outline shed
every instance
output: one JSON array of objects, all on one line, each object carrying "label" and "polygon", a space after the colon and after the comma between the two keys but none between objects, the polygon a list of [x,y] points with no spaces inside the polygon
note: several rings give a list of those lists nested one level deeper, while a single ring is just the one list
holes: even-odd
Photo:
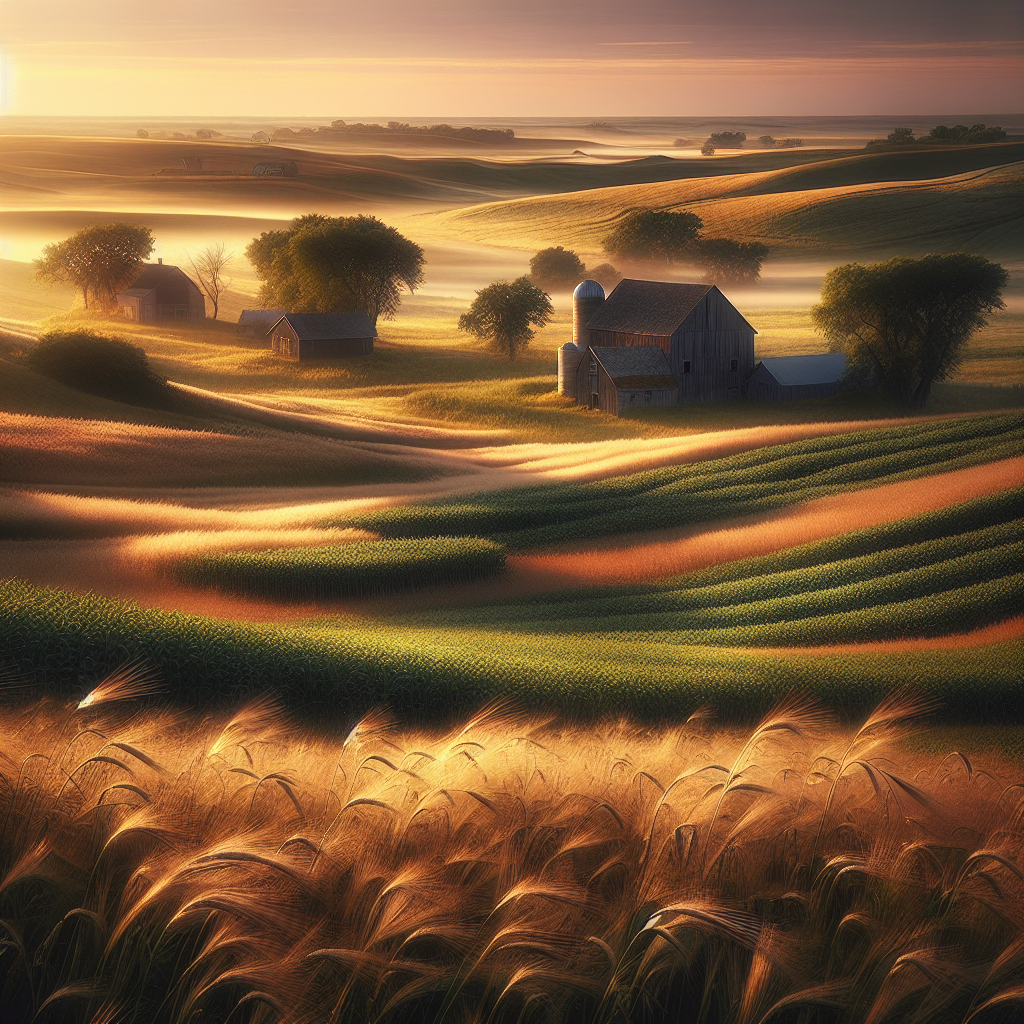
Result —
[{"label": "shed", "polygon": [[618,347],[591,347],[576,367],[576,395],[588,395],[588,401],[580,403],[616,416],[635,407],[675,405],[678,401],[678,387],[663,349],[654,346]]},{"label": "shed", "polygon": [[282,316],[270,329],[272,351],[274,355],[290,360],[321,359],[365,355],[373,352],[373,342],[377,332],[370,318],[363,312],[343,313],[289,313]]},{"label": "shed", "polygon": [[271,329],[287,312],[286,310],[261,310],[244,310],[240,316],[237,325],[237,334],[248,337],[266,337]]},{"label": "shed", "polygon": [[619,283],[607,298],[586,321],[584,345],[619,348],[656,347],[663,352],[677,387],[678,402],[703,402],[740,397],[742,384],[754,369],[754,329],[715,285],[625,279]]},{"label": "shed", "polygon": [[119,313],[126,318],[144,322],[162,320],[203,320],[206,314],[204,295],[197,285],[178,267],[163,264],[161,259],[157,264],[146,265],[130,287],[115,294]]},{"label": "shed", "polygon": [[846,356],[842,353],[764,358],[758,364],[746,383],[746,398],[772,401],[830,397],[845,389]]}]

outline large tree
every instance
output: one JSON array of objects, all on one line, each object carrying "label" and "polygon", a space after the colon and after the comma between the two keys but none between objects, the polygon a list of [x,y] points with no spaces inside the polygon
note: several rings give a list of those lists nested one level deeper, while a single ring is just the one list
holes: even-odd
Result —
[{"label": "large tree", "polygon": [[716,284],[751,284],[759,280],[761,267],[769,252],[768,246],[757,242],[741,242],[727,238],[698,239],[693,245],[692,261],[704,272],[704,282]]},{"label": "large tree", "polygon": [[71,283],[81,290],[85,307],[90,308],[90,299],[104,308],[112,308],[116,303],[116,293],[129,286],[139,273],[152,252],[155,242],[150,229],[145,226],[125,223],[87,226],[65,240],[44,246],[42,257],[35,261],[37,277],[49,283]]},{"label": "large tree", "polygon": [[295,219],[289,229],[264,233],[246,248],[246,254],[264,284],[259,297],[265,306],[283,308],[296,312],[364,311],[375,324],[379,318],[392,319],[399,306],[403,287],[412,292],[423,280],[424,250],[391,227],[371,216],[332,218],[319,215],[309,215]]},{"label": "large tree", "polygon": [[557,246],[540,250],[530,261],[529,279],[540,288],[564,288],[573,287],[586,277],[586,267],[576,252]]},{"label": "large tree", "polygon": [[623,217],[613,231],[604,239],[604,249],[611,255],[621,259],[654,262],[675,262],[687,260],[692,254],[692,246],[704,224],[697,215],[687,211],[676,212],[650,209],[632,212]]},{"label": "large tree", "polygon": [[554,311],[547,294],[524,276],[511,282],[498,281],[477,292],[469,310],[461,316],[458,325],[459,329],[487,342],[493,350],[513,360],[529,344],[535,333],[533,328],[543,326],[551,320]]},{"label": "large tree", "polygon": [[985,326],[992,312],[1005,307],[1000,294],[1007,281],[1006,269],[977,254],[954,253],[910,258],[897,257],[874,265],[849,264],[832,268],[823,281],[820,304],[812,308],[812,321],[835,349],[845,351],[852,367],[870,371],[886,395],[909,412],[924,407],[934,382],[948,378],[960,363],[964,347],[973,334]]}]

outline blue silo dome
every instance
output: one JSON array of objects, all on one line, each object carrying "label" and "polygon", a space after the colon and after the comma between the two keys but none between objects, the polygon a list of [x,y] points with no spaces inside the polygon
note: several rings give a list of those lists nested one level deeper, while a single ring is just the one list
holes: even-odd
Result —
[{"label": "blue silo dome", "polygon": [[601,284],[596,281],[588,278],[577,285],[573,293],[573,299],[605,299],[606,295],[605,291]]}]

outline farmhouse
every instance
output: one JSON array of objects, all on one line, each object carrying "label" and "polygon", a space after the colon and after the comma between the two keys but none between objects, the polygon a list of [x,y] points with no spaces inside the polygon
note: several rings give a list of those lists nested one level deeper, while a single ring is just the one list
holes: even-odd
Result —
[{"label": "farmhouse", "polygon": [[607,298],[600,283],[585,280],[575,289],[573,339],[559,351],[559,390],[581,404],[616,415],[637,404],[659,405],[741,398],[742,385],[754,370],[754,337],[757,333],[715,285],[683,284],[624,279]]},{"label": "farmhouse", "polygon": [[746,384],[746,397],[757,400],[788,400],[831,397],[845,388],[843,379],[846,369],[846,356],[840,352],[826,354],[769,358],[760,361]]},{"label": "farmhouse", "polygon": [[274,355],[292,360],[336,358],[369,354],[373,351],[373,343],[377,333],[372,321],[362,312],[332,313],[285,314],[270,328],[271,346]]},{"label": "farmhouse", "polygon": [[236,330],[238,334],[248,337],[266,337],[271,329],[287,312],[286,310],[261,310],[244,310],[239,317]]},{"label": "farmhouse", "polygon": [[144,322],[162,320],[201,320],[206,317],[205,298],[197,285],[178,267],[163,264],[162,259],[155,264],[146,265],[130,287],[115,294],[119,313],[126,318]]}]

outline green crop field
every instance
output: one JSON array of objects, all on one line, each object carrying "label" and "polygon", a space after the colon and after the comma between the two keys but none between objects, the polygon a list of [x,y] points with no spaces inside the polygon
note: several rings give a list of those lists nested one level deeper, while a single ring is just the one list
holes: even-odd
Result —
[{"label": "green crop field", "polygon": [[196,556],[180,561],[175,568],[176,576],[188,583],[259,595],[304,599],[384,593],[412,587],[461,583],[499,572],[505,564],[505,549],[496,543],[469,537],[437,537],[411,540],[368,541],[320,547],[307,547]]},{"label": "green crop field", "polygon": [[[1019,455],[1024,447],[1024,416],[1006,415],[921,424],[814,438],[688,466],[670,467],[588,484],[553,485],[473,495],[375,511],[343,522],[390,537],[407,537],[472,534],[490,537],[517,549],[612,534],[682,526],[717,518],[761,511],[854,488],[898,481]],[[343,525],[334,519],[322,525]]]}]

